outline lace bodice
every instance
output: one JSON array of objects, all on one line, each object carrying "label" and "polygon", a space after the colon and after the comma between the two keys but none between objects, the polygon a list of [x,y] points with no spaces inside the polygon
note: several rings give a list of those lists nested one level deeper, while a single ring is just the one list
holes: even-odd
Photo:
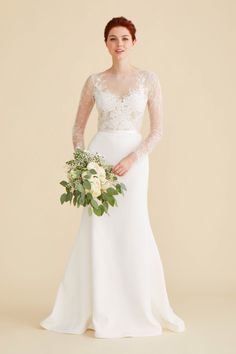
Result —
[{"label": "lace bodice", "polygon": [[160,81],[156,73],[152,71],[139,69],[121,79],[116,79],[114,75],[108,72],[94,73],[88,76],[84,83],[81,93],[77,112],[72,131],[72,137],[74,149],[78,148],[85,149],[84,138],[84,132],[89,115],[95,103],[98,111],[97,130],[141,130],[146,105],[148,106],[150,125],[149,134],[145,137],[134,151],[138,160],[144,154],[151,152],[156,144],[161,138],[163,134],[163,107],[161,86]]}]

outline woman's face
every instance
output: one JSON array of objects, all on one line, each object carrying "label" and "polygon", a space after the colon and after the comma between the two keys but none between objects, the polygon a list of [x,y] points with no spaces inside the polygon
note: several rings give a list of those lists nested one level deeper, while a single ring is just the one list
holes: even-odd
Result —
[{"label": "woman's face", "polygon": [[109,31],[106,43],[106,45],[109,51],[112,56],[113,57],[117,59],[123,58],[127,56],[131,47],[135,44],[136,40],[133,41],[131,35],[129,31],[126,27],[120,26],[116,26],[118,27],[114,27]]}]

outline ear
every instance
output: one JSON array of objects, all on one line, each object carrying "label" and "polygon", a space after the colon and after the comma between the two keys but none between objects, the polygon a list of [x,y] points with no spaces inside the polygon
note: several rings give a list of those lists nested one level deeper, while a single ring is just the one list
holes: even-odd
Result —
[{"label": "ear", "polygon": [[133,42],[133,46],[136,44],[137,40],[138,39],[134,39]]}]

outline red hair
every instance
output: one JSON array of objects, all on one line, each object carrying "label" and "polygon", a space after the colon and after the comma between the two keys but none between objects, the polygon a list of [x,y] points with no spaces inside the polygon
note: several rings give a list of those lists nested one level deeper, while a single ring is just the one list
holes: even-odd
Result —
[{"label": "red hair", "polygon": [[122,16],[119,17],[115,17],[110,20],[107,24],[104,31],[104,40],[107,41],[108,36],[109,32],[113,27],[122,26],[127,28],[131,35],[133,41],[134,40],[136,39],[135,35],[136,31],[136,29],[133,23],[129,20]]}]

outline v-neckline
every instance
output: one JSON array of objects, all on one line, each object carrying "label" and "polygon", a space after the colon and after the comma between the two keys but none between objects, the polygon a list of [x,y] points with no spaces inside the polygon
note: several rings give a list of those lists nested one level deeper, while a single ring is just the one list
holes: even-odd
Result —
[{"label": "v-neckline", "polygon": [[[103,92],[107,93],[115,98],[120,101],[123,102],[131,96],[136,92],[140,90],[141,84],[141,80],[143,71],[142,69],[138,69],[136,75],[137,73],[136,83],[135,87],[129,89],[127,94],[123,95],[122,96],[114,92],[107,87],[107,85],[104,85],[103,89],[101,86],[98,88]],[[98,74],[96,75],[100,84],[103,80],[105,81],[102,77],[104,74],[104,72],[100,73],[96,73]]]}]

